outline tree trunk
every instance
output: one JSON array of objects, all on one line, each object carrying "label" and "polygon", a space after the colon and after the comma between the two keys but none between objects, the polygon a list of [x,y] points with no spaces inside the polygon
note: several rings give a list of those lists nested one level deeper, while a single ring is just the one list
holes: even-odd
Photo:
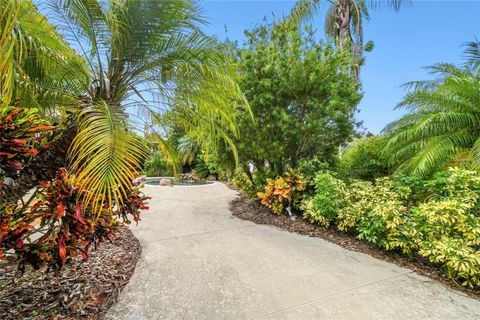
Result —
[{"label": "tree trunk", "polygon": [[67,152],[76,134],[76,127],[72,120],[63,131],[54,134],[57,135],[56,139],[52,142],[49,148],[40,153],[30,160],[20,172],[19,176],[14,181],[14,185],[6,187],[5,194],[1,197],[0,202],[2,204],[15,204],[31,189],[37,185],[42,181],[49,181],[55,178],[58,169],[62,167],[66,167],[67,157]]},{"label": "tree trunk", "polygon": [[349,44],[349,41],[351,41],[351,32],[350,28],[351,14],[351,0],[336,0],[335,9],[335,17],[336,35],[336,39],[338,46],[340,50],[345,50]]},{"label": "tree trunk", "polygon": [[242,167],[243,170],[247,176],[251,183],[253,183],[253,176],[250,170],[250,169],[247,164],[244,164]]}]

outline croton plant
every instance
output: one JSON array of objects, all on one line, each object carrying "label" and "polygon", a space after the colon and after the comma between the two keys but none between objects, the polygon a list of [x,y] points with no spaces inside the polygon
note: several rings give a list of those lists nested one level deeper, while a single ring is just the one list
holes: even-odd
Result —
[{"label": "croton plant", "polygon": [[47,121],[41,120],[36,109],[29,109],[10,106],[0,109],[0,196],[1,190],[5,185],[4,181],[5,177],[12,178],[16,176],[18,171],[22,169],[28,160],[39,153],[39,149],[48,147],[46,135],[56,127],[51,125]]},{"label": "croton plant", "polygon": [[[145,202],[148,198],[140,191],[140,187],[133,188],[125,195],[122,203],[114,203],[113,207],[93,208],[91,204],[86,204],[81,200],[85,198],[85,192],[78,187],[75,177],[64,168],[60,168],[54,180],[39,183],[33,190],[33,194],[28,200],[15,203],[2,201],[1,184],[0,188],[0,259],[17,263],[22,273],[27,264],[37,269],[44,264],[57,269],[78,255],[87,260],[90,247],[116,234],[118,226],[133,220],[138,222],[140,210],[148,209]],[[2,175],[0,180],[3,184],[4,176],[14,180],[17,173],[22,170],[31,158],[42,156],[42,152],[48,148],[46,134],[56,128],[40,119],[36,111],[12,107],[0,110],[0,167]]]},{"label": "croton plant", "polygon": [[262,199],[261,203],[271,209],[274,213],[278,214],[283,213],[286,207],[295,205],[298,201],[298,191],[304,190],[304,177],[299,174],[293,169],[289,169],[283,176],[278,177],[274,180],[269,179],[265,188],[265,192],[260,192],[256,194]]}]

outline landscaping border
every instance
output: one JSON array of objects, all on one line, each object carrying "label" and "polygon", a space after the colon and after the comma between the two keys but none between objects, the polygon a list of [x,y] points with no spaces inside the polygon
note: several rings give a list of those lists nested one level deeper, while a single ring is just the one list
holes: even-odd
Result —
[{"label": "landscaping border", "polygon": [[386,261],[411,270],[417,273],[432,279],[438,281],[452,289],[464,293],[473,298],[480,300],[480,290],[476,290],[463,287],[457,284],[441,272],[438,267],[431,264],[425,259],[421,257],[411,257],[396,251],[388,251],[382,250],[365,241],[357,239],[354,235],[344,233],[332,228],[327,228],[307,222],[299,215],[295,221],[291,221],[287,216],[274,214],[266,207],[261,205],[259,201],[255,201],[249,198],[240,191],[236,190],[241,194],[239,198],[233,200],[230,204],[230,208],[232,215],[238,218],[251,221],[258,224],[272,225],[287,231],[312,237],[317,237],[336,244],[351,251],[355,251],[367,254],[375,258]]},{"label": "landscaping border", "polygon": [[19,319],[102,319],[110,308],[114,304],[133,273],[142,250],[140,243],[128,227],[121,227],[116,236],[109,241],[101,243],[97,249],[89,252],[89,259],[85,261],[78,257],[70,264],[60,271],[50,271],[46,272],[45,268],[38,271],[28,268],[24,275],[12,281],[16,271],[16,266],[0,265],[0,315],[2,320]]}]

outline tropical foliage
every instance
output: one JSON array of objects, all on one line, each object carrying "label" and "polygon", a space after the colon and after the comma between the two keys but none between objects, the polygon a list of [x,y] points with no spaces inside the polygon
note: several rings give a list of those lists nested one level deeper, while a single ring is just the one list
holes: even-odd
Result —
[{"label": "tropical foliage", "polygon": [[[0,135],[1,139],[0,150],[0,196],[4,196],[2,190],[6,189],[5,178],[12,183],[18,172],[23,169],[30,159],[39,153],[39,148],[44,148],[48,147],[47,141],[44,135],[55,128],[46,121],[40,118],[36,109],[25,109],[9,106],[0,109]],[[3,207],[0,202],[0,209]]]},{"label": "tropical foliage", "polygon": [[398,106],[407,110],[408,114],[399,120],[386,127],[385,132],[389,139],[387,147],[391,162],[401,162],[401,168],[414,174],[425,175],[430,174],[443,165],[457,157],[462,157],[472,162],[474,166],[478,167],[480,163],[480,112],[478,107],[480,103],[480,53],[478,41],[468,44],[465,53],[468,59],[467,63],[462,67],[444,63],[432,66],[428,69],[439,78],[432,80],[410,82],[405,85],[412,89]]},{"label": "tropical foliage", "polygon": [[[471,287],[480,287],[480,266],[479,262],[480,252],[479,246],[480,240],[480,178],[477,172],[460,169],[451,169],[437,173],[432,179],[422,180],[400,176],[377,179],[374,183],[358,180],[347,184],[329,174],[319,174],[316,179],[317,187],[314,198],[306,198],[302,204],[305,219],[326,227],[332,224],[339,230],[356,234],[359,239],[363,239],[386,250],[400,250],[406,254],[422,256],[441,267],[449,277],[459,281],[463,285]],[[417,194],[423,195],[420,199]]]},{"label": "tropical foliage", "polygon": [[[167,118],[188,133],[194,129],[213,142],[221,138],[233,150],[232,139],[238,132],[235,120],[239,104],[247,111],[248,106],[237,84],[233,65],[216,39],[203,33],[200,27],[205,23],[195,0],[137,1],[54,0],[48,3],[49,21],[39,13],[31,1],[6,0],[1,2],[0,22],[1,120],[2,126],[1,175],[0,249],[4,256],[37,267],[46,262],[58,268],[78,253],[86,256],[88,248],[112,234],[121,221],[139,220],[139,210],[145,209],[145,197],[134,183],[148,152],[147,143],[135,133],[134,126],[144,125],[151,134],[156,147],[167,161],[173,162],[179,159],[167,139],[168,132],[163,127]],[[33,187],[34,195],[23,196]],[[46,140],[43,131],[49,131]]]},{"label": "tropical foliage", "polygon": [[99,211],[79,201],[81,189],[76,185],[76,177],[68,174],[63,168],[58,174],[57,178],[50,182],[41,184],[36,190],[34,195],[26,205],[17,204],[5,208],[0,217],[0,257],[11,260],[16,260],[22,273],[27,263],[36,269],[45,264],[58,268],[62,266],[69,259],[79,255],[87,260],[89,250],[92,246],[114,234],[116,226],[121,222],[115,216],[123,218],[123,223],[130,223],[128,215],[132,215],[133,220],[139,221],[139,210],[147,208],[144,202],[147,198],[135,189],[125,196],[124,201],[116,207],[116,215],[111,215],[111,209],[106,207]]},{"label": "tropical foliage", "polygon": [[[150,123],[162,125],[162,115],[167,111],[176,115],[179,123],[188,130],[204,127],[208,133],[230,139],[229,135],[236,134],[235,114],[232,110],[242,97],[234,79],[234,72],[216,39],[206,35],[198,28],[204,22],[196,2],[191,0],[143,1],[110,1],[105,4],[99,1],[66,0],[54,2],[53,8],[58,26],[67,39],[76,45],[81,56],[87,61],[88,71],[85,75],[83,103],[78,115],[78,132],[71,147],[70,164],[82,188],[89,191],[86,201],[93,199],[94,195],[100,193],[102,197],[94,197],[102,204],[121,201],[123,195],[132,187],[131,182],[136,176],[147,149],[127,130],[131,119],[140,116]],[[150,124],[150,129],[156,136],[160,149],[166,157],[172,157],[173,151],[163,138],[162,132]]]},{"label": "tropical foliage", "polygon": [[73,49],[67,45],[49,22],[36,9],[35,5],[30,1],[4,0],[1,5],[0,14],[0,46],[1,50],[0,79],[0,102],[2,106],[14,105],[21,102],[30,107],[40,107],[44,109],[50,109],[75,103],[78,92],[79,94],[77,77],[84,67],[83,62]]},{"label": "tropical foliage", "polygon": [[345,178],[354,179],[370,180],[371,181],[389,174],[390,170],[388,163],[388,155],[383,151],[386,143],[384,137],[370,136],[366,136],[354,140],[347,146],[347,150],[340,156],[339,166],[338,170],[340,175]]},{"label": "tropical foliage", "polygon": [[159,151],[155,151],[145,162],[144,167],[144,171],[146,175],[152,177],[169,176],[173,175],[172,165],[167,162]]},{"label": "tropical foliage", "polygon": [[327,228],[335,219],[341,206],[343,200],[342,196],[342,192],[345,192],[346,185],[340,180],[327,173],[318,173],[314,180],[315,192],[313,197],[307,197],[303,199],[301,208],[304,213],[304,218],[313,223],[317,223]]},{"label": "tropical foliage", "polygon": [[295,170],[289,169],[283,176],[279,176],[274,180],[267,180],[267,184],[265,187],[265,192],[260,192],[256,195],[261,199],[262,204],[270,208],[274,213],[278,214],[283,213],[286,208],[295,206],[299,200],[299,191],[304,190],[303,176],[299,175]]}]

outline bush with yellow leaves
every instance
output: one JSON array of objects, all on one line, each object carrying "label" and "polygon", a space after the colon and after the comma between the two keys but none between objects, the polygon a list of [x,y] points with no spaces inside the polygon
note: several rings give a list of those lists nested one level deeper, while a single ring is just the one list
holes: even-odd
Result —
[{"label": "bush with yellow leaves", "polygon": [[274,180],[268,179],[265,187],[265,191],[257,193],[258,197],[262,199],[261,203],[271,209],[275,214],[282,214],[287,206],[293,206],[297,204],[300,194],[297,192],[304,190],[304,177],[300,175],[295,169],[289,169],[283,176],[279,176]]}]

